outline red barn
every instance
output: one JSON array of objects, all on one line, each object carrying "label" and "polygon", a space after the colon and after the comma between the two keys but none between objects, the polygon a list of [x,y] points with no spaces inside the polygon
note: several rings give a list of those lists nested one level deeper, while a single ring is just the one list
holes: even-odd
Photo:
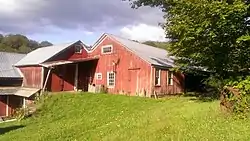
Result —
[{"label": "red barn", "polygon": [[173,61],[171,57],[167,56],[168,54],[166,50],[161,49],[146,45],[130,40],[109,34],[103,34],[90,50],[80,41],[72,43],[40,48],[30,53],[16,64],[23,74],[24,78],[23,85],[25,87],[29,87],[43,89],[54,92],[61,91],[95,91],[100,90],[101,87],[107,88],[109,93],[118,93],[130,95],[137,95],[150,97],[154,94],[174,94],[184,92],[184,75],[178,72],[173,72],[169,69],[173,67]]},{"label": "red barn", "polygon": [[94,56],[99,55],[99,59],[95,71],[95,76],[93,82],[92,82],[95,86],[102,85],[106,86],[111,93],[120,93],[124,94],[133,95],[147,96],[149,97],[156,93],[157,95],[166,94],[174,94],[184,92],[184,75],[178,72],[173,72],[169,69],[173,67],[173,58],[169,57],[166,50],[157,48],[137,42],[120,37],[109,34],[103,34],[100,38],[89,52],[89,56]]},{"label": "red barn", "polygon": [[25,56],[25,54],[12,53],[4,52],[0,52],[0,117],[4,117],[12,115],[15,109],[18,108],[24,107],[29,100],[32,99],[32,95],[38,91],[38,89],[27,88],[23,88],[22,86],[23,76],[19,69],[15,67],[13,67],[13,63],[14,64]]}]

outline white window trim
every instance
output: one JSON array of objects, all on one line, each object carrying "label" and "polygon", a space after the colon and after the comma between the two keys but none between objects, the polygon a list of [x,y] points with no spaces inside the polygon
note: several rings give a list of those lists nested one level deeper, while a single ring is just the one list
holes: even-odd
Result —
[{"label": "white window trim", "polygon": [[[102,73],[96,73],[96,80],[102,80]],[[101,78],[98,78],[99,75]]]},{"label": "white window trim", "polygon": [[[74,48],[75,53],[77,54],[81,54],[83,49],[81,45],[75,45]],[[80,47],[81,48],[79,52],[76,51],[76,47]]]},{"label": "white window trim", "polygon": [[[107,87],[110,88],[114,88],[116,83],[115,84],[116,78],[116,73],[112,71],[108,72],[107,73]],[[109,77],[109,73],[113,73],[114,75],[114,85],[110,86],[109,83],[109,79],[110,81]]]},{"label": "white window trim", "polygon": [[156,70],[159,70],[159,77],[158,80],[159,78],[158,82],[160,83],[154,85],[157,86],[161,86],[161,69],[159,69],[155,68],[154,78],[156,79]]},{"label": "white window trim", "polygon": [[[102,54],[109,54],[113,53],[113,45],[104,45],[106,46],[102,46],[101,51]],[[104,53],[103,50],[104,48],[108,48],[106,47],[111,47],[111,52]]]},{"label": "white window trim", "polygon": [[[168,85],[171,85],[172,87],[173,83],[173,78],[174,80],[173,72],[172,71],[168,71],[168,77],[169,77],[169,73],[171,73],[171,77],[170,75],[171,79],[169,78],[167,79],[168,81]],[[169,84],[169,79],[171,80]]]}]

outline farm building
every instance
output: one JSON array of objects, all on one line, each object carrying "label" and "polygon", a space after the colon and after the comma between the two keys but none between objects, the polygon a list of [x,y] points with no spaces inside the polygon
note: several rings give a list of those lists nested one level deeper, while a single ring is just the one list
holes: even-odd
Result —
[{"label": "farm building", "polygon": [[19,69],[15,67],[12,66],[20,60],[25,56],[25,54],[11,53],[4,52],[0,52],[0,117],[3,116],[7,116],[11,115],[14,111],[15,108],[19,108],[25,106],[25,103],[28,102],[31,97],[34,93],[38,91],[38,89],[28,88],[23,88],[22,86],[23,76]]},{"label": "farm building", "polygon": [[184,75],[178,72],[173,72],[168,69],[173,68],[173,62],[172,58],[167,56],[167,51],[120,37],[109,34],[103,34],[90,50],[85,44],[80,41],[36,49],[25,56],[25,57],[14,65],[19,68],[23,76],[23,87],[35,88],[54,92],[63,91],[88,91],[95,92],[104,87],[109,93],[118,93],[136,96],[137,95],[150,97],[153,94],[172,94],[184,92]]}]

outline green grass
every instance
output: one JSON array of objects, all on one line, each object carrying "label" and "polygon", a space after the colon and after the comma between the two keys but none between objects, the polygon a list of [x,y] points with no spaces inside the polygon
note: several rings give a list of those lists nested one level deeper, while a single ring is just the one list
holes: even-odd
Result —
[{"label": "green grass", "polygon": [[42,140],[46,141],[63,140],[71,141],[96,140],[116,141],[125,140],[137,141],[142,140],[147,140],[151,141],[156,140],[188,140],[192,141],[196,140],[200,141],[207,140],[212,141],[229,140],[250,140],[250,120],[238,120],[223,115],[219,110],[219,105],[218,101],[210,102],[201,102],[193,100],[189,98],[179,97],[158,100],[145,98],[98,94],[61,94],[48,98],[40,108],[38,113],[32,117],[18,122],[5,123],[0,124],[0,141],[31,141]]}]

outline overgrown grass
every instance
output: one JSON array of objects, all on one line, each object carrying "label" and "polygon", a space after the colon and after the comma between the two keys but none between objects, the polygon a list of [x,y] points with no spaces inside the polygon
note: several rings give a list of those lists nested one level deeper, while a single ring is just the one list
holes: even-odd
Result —
[{"label": "overgrown grass", "polygon": [[211,141],[216,140],[250,140],[250,120],[237,120],[230,117],[227,117],[220,113],[218,101],[208,102],[202,102],[191,100],[187,97],[177,97],[159,100],[143,98],[100,94],[69,94],[68,93],[53,96],[47,99],[40,108],[39,112],[32,117],[19,122],[15,122],[0,124],[0,141],[32,141],[43,140],[48,141],[53,140],[65,140],[69,141],[74,140],[78,141],[89,140],[105,140],[109,141],[114,140],[131,140],[135,141],[140,140],[188,140],[207,140]]}]

